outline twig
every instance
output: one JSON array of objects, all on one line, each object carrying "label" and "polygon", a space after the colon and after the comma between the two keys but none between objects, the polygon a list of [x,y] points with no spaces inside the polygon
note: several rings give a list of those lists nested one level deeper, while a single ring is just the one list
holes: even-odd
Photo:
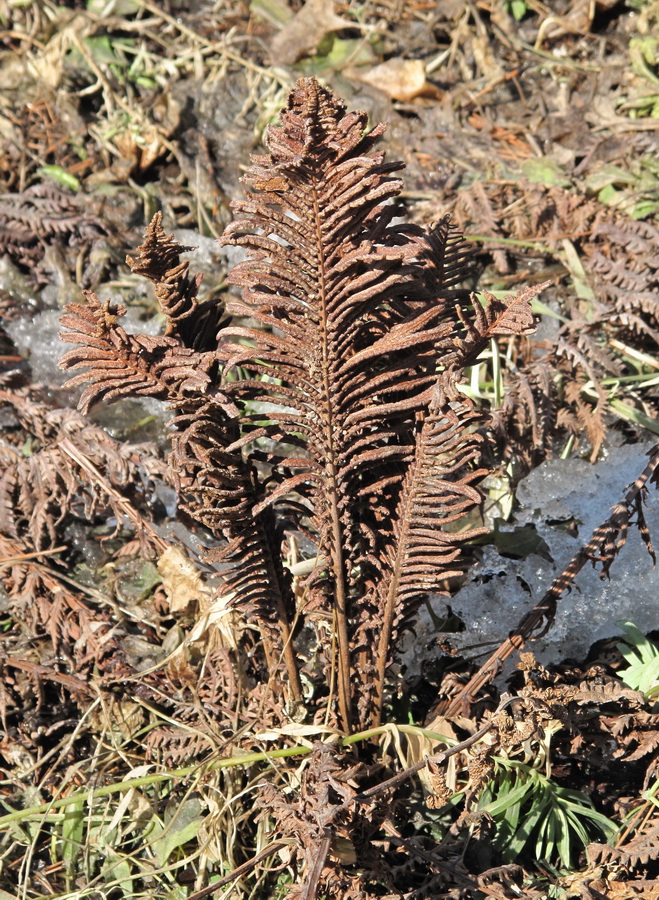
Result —
[{"label": "twig", "polygon": [[287,846],[287,841],[276,841],[246,862],[240,865],[229,874],[218,881],[194,893],[188,897],[188,900],[200,900],[212,894],[218,889],[227,885],[246,874],[262,861]]},{"label": "twig", "polygon": [[493,90],[501,84],[517,77],[521,71],[521,67],[517,67],[510,72],[502,74],[494,78],[482,89],[474,95],[470,97],[461,109],[465,110],[473,105],[477,105],[477,101],[482,97]]},{"label": "twig", "polygon": [[67,545],[60,545],[62,546],[55,547],[45,550],[26,553],[18,554],[0,559],[0,570],[7,566],[26,561],[32,559],[53,556],[68,549]]},{"label": "twig", "polygon": [[315,900],[317,895],[318,884],[330,850],[332,839],[332,833],[330,827],[325,827],[319,845],[314,848],[314,852],[313,861],[299,896],[299,900]]},{"label": "twig", "polygon": [[96,466],[67,437],[59,441],[59,449],[72,459],[90,478],[96,484],[110,497],[116,505],[120,507],[125,515],[133,524],[138,532],[146,533],[157,550],[163,554],[171,544],[158,535],[152,527],[142,518],[129,501],[106,480]]},{"label": "twig", "polygon": [[12,657],[2,654],[0,658],[0,670],[5,666],[27,672],[34,676],[58,683],[76,695],[93,695],[94,691],[91,685],[76,676],[54,671],[49,667],[24,659]]}]

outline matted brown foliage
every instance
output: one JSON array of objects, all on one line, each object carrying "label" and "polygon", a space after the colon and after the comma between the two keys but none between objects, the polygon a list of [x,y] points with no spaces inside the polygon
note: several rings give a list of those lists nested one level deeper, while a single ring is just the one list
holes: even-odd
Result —
[{"label": "matted brown foliage", "polygon": [[85,213],[74,196],[46,183],[38,183],[18,193],[0,194],[0,250],[24,265],[32,265],[43,256],[45,244],[57,238],[76,244],[99,237],[103,230],[98,219]]},{"label": "matted brown foliage", "polygon": [[[637,374],[630,362],[639,352],[653,358],[659,341],[659,307],[657,303],[659,230],[651,221],[636,221],[617,211],[609,210],[576,190],[555,186],[545,186],[524,182],[476,182],[457,193],[453,212],[460,227],[493,236],[491,251],[497,270],[508,273],[510,250],[498,247],[497,236],[538,244],[537,251],[525,249],[525,254],[562,257],[566,240],[575,254],[580,249],[587,283],[592,299],[570,292],[564,300],[564,319],[555,341],[519,341],[504,403],[493,415],[493,430],[505,458],[517,461],[520,475],[550,454],[558,441],[570,436],[589,447],[592,461],[599,456],[611,418],[608,407],[609,391],[602,379]],[[624,402],[646,415],[657,412],[656,388],[648,389],[641,396],[628,386]]]},{"label": "matted brown foliage", "polygon": [[162,475],[162,463],[147,444],[133,445],[117,442],[107,432],[77,411],[52,406],[36,388],[0,389],[0,408],[5,418],[5,433],[0,456],[0,537],[3,559],[2,583],[9,595],[11,612],[30,624],[35,634],[47,632],[55,649],[69,649],[82,638],[89,651],[100,643],[101,632],[90,627],[94,620],[108,622],[107,613],[92,609],[75,583],[67,583],[65,566],[59,564],[59,554],[66,549],[65,529],[78,521],[89,523],[113,516],[117,533],[124,523],[133,525],[139,550],[148,557],[160,541],[147,520],[138,512],[148,493],[150,477]]}]

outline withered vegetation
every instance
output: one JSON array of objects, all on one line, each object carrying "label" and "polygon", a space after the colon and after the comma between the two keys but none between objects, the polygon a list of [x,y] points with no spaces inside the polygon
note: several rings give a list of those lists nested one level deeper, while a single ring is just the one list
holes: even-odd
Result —
[{"label": "withered vegetation", "polygon": [[[269,678],[285,660],[292,701],[301,701],[301,682],[291,621],[311,619],[325,648],[325,676],[337,684],[320,713],[346,731],[380,724],[388,663],[401,631],[410,626],[423,597],[463,571],[462,547],[480,532],[463,527],[481,499],[473,484],[487,472],[476,467],[481,439],[474,404],[457,388],[463,371],[495,335],[527,334],[535,325],[529,302],[537,289],[524,290],[505,303],[490,297],[487,307],[470,308],[467,294],[454,286],[467,276],[469,252],[445,220],[430,232],[396,222],[400,164],[388,162],[375,148],[384,126],[368,131],[365,113],[353,113],[313,79],[294,88],[278,127],[270,127],[267,156],[254,158],[244,180],[253,193],[234,205],[236,216],[221,241],[248,249],[248,256],[228,276],[244,293],[226,304],[228,316],[209,327],[209,310],[200,308],[179,247],[164,235],[157,215],[131,267],[152,280],[168,324],[163,338],[126,334],[117,321],[122,311],[89,295],[89,306],[72,305],[63,320],[66,341],[80,345],[63,356],[63,367],[82,370],[68,383],[90,382],[79,402],[83,412],[102,399],[148,395],[167,400],[174,411],[172,464],[189,513],[229,542],[217,553],[231,567],[223,574],[239,610],[257,623],[265,641]],[[295,610],[290,581],[280,562],[287,531],[310,535],[316,547],[316,565],[305,585],[303,607]]]},{"label": "withered vegetation", "polygon": [[[504,456],[516,463],[520,475],[546,457],[559,435],[589,447],[592,461],[598,458],[610,422],[609,385],[629,371],[630,359],[653,362],[659,343],[658,259],[659,229],[650,221],[635,221],[592,200],[580,192],[556,186],[546,187],[523,183],[487,186],[479,182],[459,192],[452,210],[456,222],[465,230],[475,229],[494,239],[502,237],[546,243],[537,253],[548,253],[548,244],[561,244],[574,254],[574,247],[566,236],[578,235],[595,291],[585,288],[566,299],[563,322],[556,341],[521,341],[504,404],[495,414],[493,425]],[[629,391],[619,413],[635,408],[653,420],[658,413],[656,389],[650,385],[648,391]],[[493,250],[499,271],[508,272],[511,266],[504,248]],[[513,207],[514,216],[503,212]]]},{"label": "withered vegetation", "polygon": [[[108,433],[74,410],[54,407],[32,387],[0,389],[0,405],[5,425],[0,482],[0,538],[3,560],[2,578],[9,597],[8,612],[29,623],[35,634],[45,631],[50,635],[54,652],[72,653],[81,670],[92,663],[102,646],[110,622],[106,612],[88,608],[79,586],[67,578],[66,566],[57,564],[66,530],[76,521],[91,523],[102,513],[106,518],[114,514],[118,523],[129,507],[136,533],[137,546],[147,555],[153,548],[154,533],[139,514],[140,505],[146,500],[150,476],[162,474],[163,466],[147,445],[131,445],[116,441]],[[53,570],[42,564],[50,558],[55,563]],[[31,448],[28,456],[24,455],[26,440]],[[99,620],[106,624],[99,630]]]},{"label": "withered vegetation", "polygon": [[[130,268],[151,280],[167,323],[164,336],[127,335],[119,323],[123,310],[90,294],[87,306],[72,304],[63,319],[65,341],[78,345],[63,356],[62,366],[77,371],[70,384],[88,383],[79,403],[83,413],[100,401],[143,395],[165,400],[173,411],[171,471],[188,513],[212,532],[219,544],[210,557],[223,566],[224,590],[247,623],[255,623],[262,641],[263,668],[259,675],[279,709],[346,733],[380,726],[389,688],[388,673],[397,645],[427,594],[461,575],[465,566],[465,545],[477,535],[478,481],[491,470],[481,465],[484,416],[458,387],[463,373],[493,338],[529,334],[535,326],[530,301],[539,289],[526,289],[503,301],[488,295],[484,308],[458,286],[468,274],[470,253],[446,220],[429,230],[398,222],[399,164],[386,161],[377,144],[384,126],[368,130],[365,113],[346,113],[345,106],[313,79],[300,80],[267,140],[268,155],[255,157],[243,180],[252,192],[234,205],[235,217],[221,241],[246,249],[247,257],[230,272],[230,281],[242,289],[241,299],[229,299],[224,312],[196,301],[198,284],[179,257],[184,249],[165,235],[157,214]],[[299,841],[300,881],[296,896],[373,896],[364,881],[363,870],[377,871],[379,854],[372,843],[390,813],[391,789],[362,787],[373,775],[365,764],[318,744],[296,801],[268,786],[260,794],[282,837]],[[311,574],[296,584],[284,564],[291,539],[303,537],[313,545]],[[340,837],[361,869],[353,874],[341,865]],[[302,634],[316,647],[314,667],[298,649]],[[473,778],[472,797],[492,768]],[[303,683],[315,685],[310,701],[303,696]],[[505,741],[494,738],[489,753]]]},{"label": "withered vegetation", "polygon": [[[426,706],[426,727],[393,724],[397,687],[396,654],[429,593],[447,593],[470,565],[470,544],[483,533],[479,482],[494,471],[492,437],[498,434],[530,465],[558,430],[588,427],[594,454],[602,440],[602,425],[569,380],[590,379],[595,391],[607,363],[590,352],[587,327],[562,337],[551,358],[522,360],[503,409],[492,417],[461,388],[465,372],[495,340],[523,345],[537,323],[530,303],[543,285],[480,301],[464,287],[474,255],[447,218],[428,229],[400,220],[401,163],[387,161],[378,144],[383,132],[311,78],[300,80],[243,179],[248,189],[221,241],[246,252],[228,278],[241,292],[224,302],[198,300],[200,278],[191,275],[183,246],[166,235],[158,212],[128,266],[151,283],[166,324],[162,335],[128,333],[120,323],[126,308],[89,292],[61,317],[69,388],[84,386],[76,413],[54,407],[10,369],[3,375],[0,406],[9,424],[0,480],[0,535],[8,610],[52,642],[54,653],[71,664],[69,672],[39,664],[27,653],[3,658],[2,716],[36,772],[28,750],[43,739],[43,710],[55,695],[63,722],[98,704],[110,745],[123,729],[131,762],[141,740],[149,765],[192,767],[161,776],[168,783],[208,763],[194,788],[219,822],[245,793],[256,806],[231,820],[242,835],[228,846],[205,822],[204,859],[232,869],[206,888],[202,865],[197,900],[257,870],[262,881],[253,896],[279,896],[288,882],[291,898],[519,897],[524,871],[505,847],[514,837],[522,851],[528,839],[567,866],[572,835],[583,848],[593,835],[578,819],[583,814],[599,837],[612,838],[615,828],[585,795],[558,787],[549,779],[550,740],[560,733],[561,763],[585,787],[593,767],[644,760],[656,751],[659,722],[642,692],[626,688],[609,671],[576,668],[562,681],[523,653],[517,693],[472,721],[464,716],[503,658],[552,618],[554,606],[587,561],[607,573],[633,522],[654,555],[642,509],[649,483],[656,482],[659,453],[534,610],[470,682],[446,690],[443,714]],[[155,479],[167,480],[178,492],[180,509],[209,540],[205,561],[219,583],[211,600],[197,573],[186,575],[198,607],[187,638],[137,668],[125,648],[139,634],[160,651],[159,623],[71,578],[57,558],[75,523],[103,523],[106,542],[129,522],[134,538],[122,553],[160,558],[168,546],[149,500]],[[86,416],[97,405],[135,397],[164,401],[171,412],[171,452],[166,465],[149,446],[122,445]],[[616,847],[601,843],[593,849],[602,867],[582,878],[585,891],[615,865],[632,875],[656,858],[656,804],[650,799],[633,813]],[[604,256],[598,265],[609,290],[604,326],[655,340],[653,296],[632,307],[633,269]],[[512,834],[501,823],[502,795],[531,782],[540,800],[527,824],[521,798]],[[154,720],[129,729],[128,682]],[[641,227],[626,242],[652,257],[652,235]],[[566,376],[562,389],[575,408],[559,413],[555,371]],[[55,772],[39,785],[62,807]],[[279,758],[262,751],[274,737],[283,741]],[[287,879],[264,867],[279,854]],[[135,877],[135,890],[152,888],[146,869]],[[586,764],[576,753],[587,742],[597,749]],[[573,817],[563,825],[556,809],[569,801]],[[15,728],[26,697],[35,710]],[[222,774],[221,787],[203,782],[211,771]],[[309,754],[299,769],[283,757]],[[112,751],[98,751],[101,764],[108,766]],[[39,235],[25,240],[29,259]],[[136,853],[129,838],[121,853]]]},{"label": "withered vegetation", "polygon": [[98,220],[84,211],[72,196],[54,186],[42,182],[33,185],[18,193],[0,194],[0,251],[25,265],[32,265],[42,257],[45,243],[55,236],[68,239],[73,247],[104,233]]}]

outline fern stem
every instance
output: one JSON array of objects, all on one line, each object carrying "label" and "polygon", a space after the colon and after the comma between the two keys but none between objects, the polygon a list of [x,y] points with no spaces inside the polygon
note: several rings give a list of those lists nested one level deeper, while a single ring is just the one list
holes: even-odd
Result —
[{"label": "fern stem", "polygon": [[409,527],[411,520],[411,508],[417,477],[422,468],[424,423],[417,436],[416,450],[410,468],[407,473],[397,510],[395,522],[402,523],[402,530],[397,536],[395,557],[389,572],[391,578],[383,611],[383,622],[377,651],[374,705],[371,721],[372,727],[378,727],[381,721],[386,670],[398,596],[399,577],[408,547]]},{"label": "fern stem", "polygon": [[385,679],[389,648],[394,618],[398,583],[398,579],[394,576],[390,585],[386,601],[382,627],[377,651],[376,664],[376,672],[374,700],[374,707],[371,719],[371,727],[378,727],[381,722]]},{"label": "fern stem", "polygon": [[338,694],[340,714],[344,730],[349,733],[351,729],[350,686],[350,654],[347,609],[347,595],[345,581],[343,556],[341,550],[341,544],[342,534],[336,504],[332,504],[333,548],[335,584],[335,604],[338,639]]},{"label": "fern stem", "polygon": [[318,194],[313,188],[313,212],[318,251],[319,294],[322,308],[321,321],[322,377],[325,405],[327,412],[325,427],[330,489],[329,500],[331,521],[334,594],[338,639],[338,692],[339,710],[343,728],[348,734],[351,729],[350,682],[350,647],[349,640],[345,567],[342,549],[343,535],[339,516],[338,501],[340,494],[337,476],[333,428],[333,418],[332,388],[329,375],[329,363],[330,351],[328,345],[327,322],[327,287],[325,277],[325,260],[323,256],[324,243]]},{"label": "fern stem", "polygon": [[293,700],[297,703],[301,702],[303,698],[301,681],[300,678],[292,640],[292,634],[285,606],[280,591],[276,591],[276,606],[281,633],[283,649],[283,657],[290,685],[291,692]]},{"label": "fern stem", "polygon": [[282,589],[282,582],[276,562],[277,556],[270,537],[273,533],[274,522],[268,523],[260,516],[257,521],[261,533],[259,542],[262,547],[267,549],[267,556],[264,552],[264,560],[268,574],[269,582],[272,586],[281,640],[281,656],[274,652],[272,645],[268,648],[268,629],[266,624],[261,625],[260,629],[264,642],[264,647],[269,673],[274,673],[277,669],[282,656],[287,672],[292,698],[297,704],[303,700],[302,687],[293,645],[291,628]]}]

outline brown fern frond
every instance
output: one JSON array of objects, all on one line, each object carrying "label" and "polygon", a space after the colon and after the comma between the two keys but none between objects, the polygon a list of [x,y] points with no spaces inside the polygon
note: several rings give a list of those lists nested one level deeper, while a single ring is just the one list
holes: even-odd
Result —
[{"label": "brown fern frond", "polygon": [[[291,645],[285,596],[286,582],[279,560],[278,530],[267,527],[268,516],[262,522],[251,514],[260,498],[252,464],[237,450],[228,449],[239,437],[237,409],[219,386],[218,350],[197,350],[196,345],[208,346],[210,311],[197,306],[196,284],[187,277],[187,263],[178,262],[183,248],[165,236],[157,215],[132,267],[156,283],[156,294],[168,319],[169,336],[128,335],[118,321],[126,308],[100,302],[94,293],[87,294],[89,305],[71,304],[60,321],[67,330],[61,334],[62,339],[79,346],[63,354],[59,365],[68,370],[82,369],[66,383],[70,388],[87,382],[78,404],[83,413],[102,400],[111,402],[126,397],[150,397],[167,402],[175,411],[171,479],[181,493],[182,507],[229,544],[226,549],[214,552],[217,561],[232,563],[225,573],[225,584],[245,614],[256,617],[261,625],[269,668],[276,670],[281,653],[286,659],[292,691],[298,699],[301,691]],[[247,578],[250,590],[243,590]]]},{"label": "brown fern frond", "polygon": [[98,237],[103,231],[99,221],[85,213],[73,197],[50,184],[38,183],[19,193],[0,194],[0,250],[23,264],[32,264],[42,257],[45,244],[59,237],[78,243],[91,237]]},{"label": "brown fern frond", "polygon": [[203,354],[180,344],[174,337],[142,335],[128,335],[117,321],[127,310],[122,306],[115,306],[109,301],[103,303],[91,292],[86,295],[90,305],[70,304],[67,312],[61,319],[62,325],[71,330],[61,333],[61,339],[68,343],[78,344],[80,348],[67,351],[59,361],[62,368],[84,370],[67,381],[66,388],[90,382],[80,398],[79,408],[84,414],[101,400],[114,401],[123,397],[148,396],[173,403],[182,402],[186,394],[199,394],[207,390],[211,383],[210,371],[216,364],[215,353]]},{"label": "brown fern frond", "polygon": [[509,462],[516,461],[521,462],[521,472],[542,462],[550,449],[558,415],[557,392],[550,366],[544,360],[533,364],[527,364],[522,371],[515,371],[508,377],[503,402],[499,409],[493,411],[490,417],[490,424],[497,443],[500,458]]},{"label": "brown fern frond", "polygon": [[245,248],[248,256],[229,275],[243,294],[226,305],[234,320],[221,323],[217,344],[211,340],[195,296],[198,285],[179,256],[185,249],[164,234],[160,217],[154,219],[131,268],[151,280],[169,325],[163,338],[127,335],[116,320],[121,311],[89,295],[89,307],[73,306],[64,320],[69,340],[81,345],[64,356],[63,367],[82,370],[71,382],[92,381],[82,396],[82,407],[132,394],[165,399],[174,410],[172,467],[185,509],[227,543],[214,553],[235,603],[258,620],[272,672],[282,654],[298,699],[301,693],[289,620],[293,613],[291,586],[280,561],[284,527],[292,527],[315,541],[319,564],[307,584],[309,607],[335,619],[337,641],[325,658],[338,675],[339,722],[348,731],[356,710],[364,724],[382,701],[384,677],[397,636],[410,625],[423,595],[463,569],[459,551],[471,535],[465,517],[479,502],[477,412],[456,387],[463,370],[493,338],[529,333],[535,323],[529,301],[539,289],[528,289],[502,301],[490,297],[469,315],[457,306],[469,298],[458,285],[468,275],[471,252],[445,219],[429,232],[396,223],[400,163],[390,163],[376,146],[385,126],[367,129],[367,114],[351,111],[313,78],[299,80],[277,125],[268,129],[266,155],[254,157],[244,179],[252,193],[234,205],[238,218],[226,229],[222,242]]},{"label": "brown fern frond", "polygon": [[264,639],[268,666],[271,672],[278,668],[277,654],[284,653],[294,697],[299,700],[301,689],[291,638],[287,605],[289,580],[281,564],[281,545],[284,537],[268,510],[257,512],[262,499],[254,466],[231,446],[237,435],[237,420],[231,420],[221,404],[212,402],[192,402],[180,409],[171,424],[177,429],[172,436],[172,482],[180,494],[182,508],[217,535],[227,540],[226,546],[214,548],[209,555],[210,559],[223,565],[223,577],[227,592],[234,594],[233,603],[246,617],[258,620]]},{"label": "brown fern frond", "polygon": [[502,300],[487,291],[483,292],[485,300],[484,306],[474,298],[472,301],[474,314],[472,319],[458,306],[456,310],[457,315],[467,334],[464,338],[454,339],[460,366],[465,367],[473,364],[485,347],[490,339],[499,336],[523,335],[532,333],[536,326],[536,320],[529,303],[541,291],[548,286],[549,281],[537,286],[526,288]]},{"label": "brown fern frond", "polygon": [[[567,415],[571,413],[575,422],[574,433],[585,432],[591,445],[591,457],[593,461],[597,458],[605,435],[605,417],[607,410],[607,392],[601,383],[601,379],[595,366],[579,349],[575,344],[560,337],[556,345],[555,356],[560,362],[560,368],[565,374],[565,383],[563,388],[564,406],[562,410],[563,422],[568,422]],[[593,404],[585,393],[585,388],[589,383],[595,395]]]},{"label": "brown fern frond", "polygon": [[[485,308],[475,301],[475,319],[469,320],[459,307],[454,310],[465,327],[467,337],[453,340],[454,350],[445,354],[440,363],[448,367],[435,384],[431,400],[417,433],[415,449],[408,467],[393,521],[392,543],[380,565],[383,575],[378,584],[377,612],[369,623],[368,616],[363,616],[362,645],[379,641],[374,682],[374,717],[378,722],[382,706],[386,667],[392,647],[397,645],[402,631],[410,627],[419,606],[429,591],[440,591],[443,581],[462,575],[466,564],[462,554],[465,543],[483,533],[479,528],[453,532],[455,522],[466,522],[468,514],[480,503],[480,495],[473,485],[488,471],[477,468],[482,438],[474,432],[480,418],[470,401],[456,390],[457,381],[464,367],[476,359],[494,336],[529,333],[535,323],[530,301],[539,288],[523,290],[501,302],[489,294]],[[377,623],[375,634],[368,634],[368,626]],[[360,669],[367,665],[363,660]]]},{"label": "brown fern frond", "polygon": [[[622,868],[628,872],[650,863],[659,859],[659,815],[655,808],[647,810],[647,817],[636,831],[623,843],[615,847],[605,844],[591,844],[588,849],[590,858],[600,864],[606,864]],[[640,892],[636,896],[643,896]]]},{"label": "brown fern frond", "polygon": [[194,248],[179,245],[171,235],[166,237],[162,227],[162,213],[157,212],[145,230],[144,243],[137,248],[137,257],[127,256],[126,261],[134,273],[147,278],[154,284],[161,310],[168,318],[168,333],[174,331],[176,326],[194,314],[197,304],[196,298],[201,277],[190,279],[189,274],[189,262],[180,260],[180,255]]},{"label": "brown fern frond", "polygon": [[189,277],[189,261],[181,261],[181,254],[195,248],[182,246],[171,236],[166,236],[162,226],[162,213],[157,212],[146,229],[144,242],[137,250],[136,258],[128,256],[126,261],[134,273],[149,279],[154,284],[156,296],[162,313],[167,317],[166,336],[179,336],[185,346],[195,350],[213,350],[217,344],[217,332],[220,326],[221,310],[218,302],[210,301],[200,305],[196,296],[203,276]]},{"label": "brown fern frond", "polygon": [[449,337],[449,326],[440,323],[441,305],[392,320],[393,305],[421,290],[418,271],[411,265],[417,244],[406,237],[406,229],[390,224],[397,208],[389,202],[400,192],[401,181],[390,176],[401,165],[385,163],[382,152],[371,152],[383,129],[381,125],[366,133],[366,114],[345,112],[345,106],[312,79],[303,79],[291,94],[279,127],[270,129],[267,141],[270,157],[255,157],[244,181],[262,195],[234,204],[239,218],[227,228],[222,242],[247,247],[251,256],[232,270],[229,279],[243,289],[243,300],[229,303],[229,312],[256,319],[262,329],[227,327],[225,335],[250,341],[250,346],[225,348],[229,365],[241,365],[257,376],[275,375],[277,380],[237,382],[230,389],[249,401],[275,403],[279,408],[267,417],[277,423],[270,428],[280,441],[297,446],[302,435],[308,456],[273,459],[278,477],[274,498],[294,489],[310,497],[321,554],[330,561],[329,578],[315,585],[334,599],[338,623],[341,716],[349,722],[350,595],[355,575],[349,557],[362,544],[360,498],[365,473],[386,458],[392,466],[408,452],[395,438],[397,422],[408,421],[422,404],[431,381],[428,356]]},{"label": "brown fern frond", "polygon": [[645,290],[635,291],[631,293],[612,285],[606,285],[603,290],[605,295],[613,304],[616,313],[624,324],[623,314],[645,315],[650,322],[644,320],[644,324],[654,340],[657,340],[656,331],[650,323],[659,323],[659,297],[655,291]]},{"label": "brown fern frond", "polygon": [[444,300],[470,299],[466,289],[456,289],[456,285],[463,283],[471,272],[476,254],[473,245],[468,244],[447,215],[427,232],[416,238],[420,246],[419,261],[424,268],[423,281],[429,295],[436,299],[440,297]]},{"label": "brown fern frond", "polygon": [[303,879],[293,894],[301,900],[314,900],[327,890],[333,897],[362,898],[363,873],[351,873],[341,862],[336,847],[337,837],[345,839],[346,851],[359,860],[362,869],[376,868],[378,863],[371,839],[380,827],[385,816],[385,802],[363,796],[360,803],[355,803],[358,779],[365,774],[365,768],[361,763],[346,768],[345,763],[329,744],[315,742],[310,762],[303,775],[296,804],[292,805],[289,799],[272,784],[261,785],[260,797],[277,824],[279,832],[289,839],[303,871]]},{"label": "brown fern frond", "polygon": [[[605,729],[616,738],[618,747],[614,754],[615,758],[631,762],[652,754],[652,759],[656,759],[656,752],[659,747],[659,714],[636,709],[633,714],[613,717],[609,716],[602,717],[602,724]],[[646,701],[644,696],[641,692],[641,702]]]},{"label": "brown fern frond", "polygon": [[[609,258],[602,253],[597,254],[590,260],[595,271],[603,273],[607,281],[630,290],[640,288],[638,277],[644,273],[646,279],[659,271],[659,228],[650,222],[620,218],[618,221],[601,223],[595,229],[592,237],[596,240],[604,240],[609,247]],[[624,260],[628,263],[623,266],[619,264]]]},{"label": "brown fern frond", "polygon": [[[142,482],[138,469],[149,465],[149,447],[125,445],[114,440],[102,429],[72,410],[54,408],[33,399],[28,392],[0,391],[0,405],[12,410],[28,435],[38,442],[29,456],[8,456],[3,462],[0,478],[0,531],[9,537],[23,541],[28,549],[47,550],[62,540],[61,527],[65,519],[73,515],[92,521],[101,509],[111,510],[120,522],[124,518],[116,500],[123,495],[106,492],[65,450],[65,439],[98,469],[102,471],[113,489],[134,492],[134,486]],[[162,464],[151,456],[151,469],[158,473],[162,472]]]},{"label": "brown fern frond", "polygon": [[[555,242],[573,234],[574,248],[581,258],[593,298],[585,302],[574,299],[571,287],[564,296],[562,313],[567,319],[559,334],[564,344],[570,344],[589,362],[597,383],[605,373],[628,375],[636,373],[618,342],[652,357],[659,342],[659,230],[653,221],[635,221],[571,189],[518,182],[505,185],[496,182],[476,182],[457,193],[455,213],[460,228],[484,235],[500,236],[523,240],[545,238],[543,252],[561,259]],[[567,434],[590,444],[593,460],[602,446],[602,438],[613,418],[605,419],[603,393],[593,403],[582,396],[583,368],[573,368],[553,352],[542,353],[540,343],[531,341],[515,361],[518,375],[525,378],[539,361],[559,373],[558,395],[568,390],[571,402],[568,411],[559,403],[549,419],[545,451],[550,452]],[[510,257],[516,252],[513,247],[499,248],[495,240],[488,249],[499,272],[510,271]],[[639,398],[623,383],[627,403],[643,408]],[[645,413],[657,405],[653,393],[644,390]],[[522,446],[515,456],[524,466],[528,464]],[[551,405],[541,400],[544,410],[551,413]],[[526,256],[534,250],[524,248]],[[570,381],[578,382],[568,389]]]},{"label": "brown fern frond", "polygon": [[656,345],[659,341],[659,299],[657,295],[659,284],[659,229],[649,222],[627,220],[621,219],[614,222],[602,223],[593,231],[593,253],[590,259],[591,268],[595,274],[598,288],[607,304],[610,329],[613,333],[632,334],[638,339],[648,338]]},{"label": "brown fern frond", "polygon": [[145,745],[148,758],[161,764],[172,767],[179,766],[184,763],[188,764],[192,761],[200,761],[216,749],[216,744],[211,735],[204,733],[198,725],[194,731],[177,727],[160,726],[149,732]]},{"label": "brown fern frond", "polygon": [[[28,543],[17,538],[10,538],[0,531],[0,556],[3,562],[1,584],[8,600],[7,608],[11,615],[29,628],[32,637],[48,636],[56,653],[65,652],[74,655],[80,666],[98,658],[108,651],[107,635],[111,628],[110,616],[107,610],[90,605],[83,594],[61,578],[61,571],[50,563],[48,552],[33,552]],[[66,548],[60,547],[53,550],[57,553]]]},{"label": "brown fern frond", "polygon": [[[354,653],[360,675],[360,717],[367,721],[376,660],[382,683],[396,617],[407,626],[425,592],[452,571],[465,536],[452,538],[443,527],[463,517],[479,500],[469,470],[477,456],[475,439],[469,437],[474,412],[456,396],[454,386],[463,368],[494,336],[526,333],[535,325],[529,302],[537,289],[479,307],[472,320],[462,315],[466,338],[454,339],[457,300],[466,296],[454,287],[468,275],[471,252],[445,219],[427,235],[412,227],[391,224],[401,183],[390,175],[400,164],[389,164],[373,149],[383,127],[367,132],[364,113],[346,113],[344,105],[312,79],[302,79],[290,96],[279,126],[268,131],[268,157],[255,157],[244,181],[258,193],[234,205],[239,218],[226,229],[222,242],[245,247],[250,253],[228,276],[242,291],[242,300],[227,305],[234,315],[255,319],[260,327],[230,326],[223,333],[235,342],[222,348],[227,367],[241,365],[251,376],[226,386],[227,392],[244,404],[269,403],[266,425],[261,415],[247,414],[240,446],[252,447],[256,439],[267,436],[295,450],[266,456],[273,475],[267,500],[274,505],[293,493],[306,500],[321,557],[327,561],[311,583],[319,604],[335,608],[338,637],[339,702],[344,725],[351,721],[350,670]],[[400,527],[408,557],[401,588],[399,567],[389,581],[387,547],[396,545]],[[439,388],[437,370],[448,369]],[[434,526],[440,536],[435,541],[427,536]],[[447,458],[449,448],[457,454],[452,463]]]},{"label": "brown fern frond", "polygon": [[480,437],[472,431],[478,416],[471,402],[456,391],[452,377],[445,373],[438,381],[427,413],[419,430],[413,457],[407,470],[394,520],[390,542],[382,554],[381,567],[382,574],[377,585],[377,611],[373,617],[362,615],[361,644],[377,641],[376,673],[373,679],[373,697],[362,697],[362,716],[366,721],[371,714],[374,723],[379,723],[383,700],[386,668],[402,631],[409,628],[419,606],[429,592],[441,590],[441,582],[462,574],[465,564],[461,559],[465,542],[483,533],[483,528],[453,533],[450,529],[454,522],[465,521],[466,514],[480,504],[481,497],[474,485],[488,470],[478,470],[475,465],[480,455]]},{"label": "brown fern frond", "polygon": [[111,627],[108,610],[90,605],[83,592],[69,582],[59,554],[67,550],[68,528],[78,528],[81,521],[91,523],[115,517],[117,530],[127,519],[125,512],[129,510],[143,556],[153,555],[154,547],[160,540],[150,525],[146,508],[141,514],[139,508],[147,506],[149,475],[163,475],[163,463],[150,453],[149,445],[122,445],[76,411],[48,406],[33,390],[0,391],[0,406],[6,421],[14,419],[13,427],[6,432],[5,439],[32,448],[29,456],[11,452],[11,443],[0,461],[0,552],[3,560],[2,581],[12,614],[30,626],[34,635],[48,634],[56,652],[73,653],[79,664],[103,654],[109,649],[105,636]]}]

